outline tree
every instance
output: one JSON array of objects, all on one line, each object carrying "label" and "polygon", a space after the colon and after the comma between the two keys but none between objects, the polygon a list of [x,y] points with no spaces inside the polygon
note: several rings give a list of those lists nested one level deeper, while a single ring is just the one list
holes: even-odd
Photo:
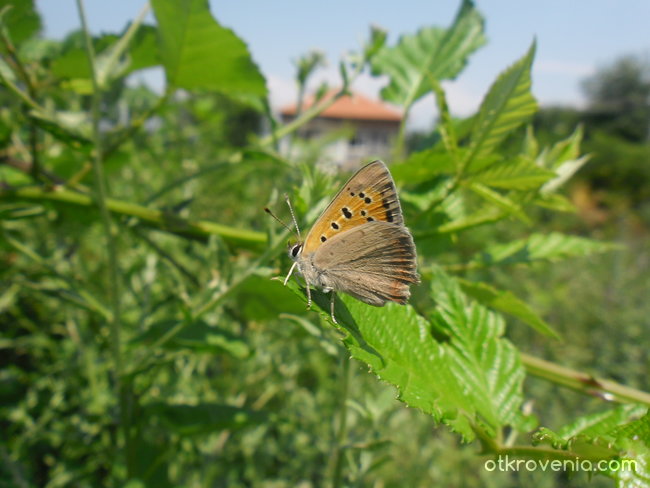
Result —
[{"label": "tree", "polygon": [[583,86],[588,98],[588,111],[591,121],[591,125],[620,136],[631,142],[637,142],[650,141],[650,61],[640,56],[627,55],[600,69],[592,76],[585,80]]}]

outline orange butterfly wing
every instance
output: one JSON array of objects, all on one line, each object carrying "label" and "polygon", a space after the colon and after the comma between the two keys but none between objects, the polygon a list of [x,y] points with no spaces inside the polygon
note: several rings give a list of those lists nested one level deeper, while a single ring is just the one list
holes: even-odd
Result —
[{"label": "orange butterfly wing", "polygon": [[394,182],[385,164],[378,160],[365,166],[352,176],[313,225],[304,242],[303,253],[308,254],[313,252],[323,243],[334,236],[371,221],[381,221],[393,223],[397,225],[403,225],[403,218]]}]

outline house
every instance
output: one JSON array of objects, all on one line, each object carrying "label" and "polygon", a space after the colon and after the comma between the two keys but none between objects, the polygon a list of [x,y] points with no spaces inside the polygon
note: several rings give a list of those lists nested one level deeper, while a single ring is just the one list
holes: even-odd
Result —
[{"label": "house", "polygon": [[[393,142],[398,133],[402,115],[395,109],[383,103],[355,93],[341,97],[325,110],[298,130],[297,135],[307,140],[319,138],[345,128],[349,129],[348,137],[336,139],[325,148],[325,158],[346,169],[358,167],[360,162],[370,159],[390,159]],[[297,111],[295,104],[281,109],[280,113],[285,123],[295,119]],[[309,109],[314,103],[314,98],[310,97],[303,103],[302,112]],[[336,90],[326,93],[325,98],[334,96]]]}]

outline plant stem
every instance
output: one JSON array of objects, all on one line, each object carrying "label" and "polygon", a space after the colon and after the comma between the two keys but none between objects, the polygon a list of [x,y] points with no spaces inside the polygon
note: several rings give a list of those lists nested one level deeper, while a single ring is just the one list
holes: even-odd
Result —
[{"label": "plant stem", "polygon": [[95,200],[99,209],[106,239],[109,271],[109,292],[112,311],[112,318],[109,322],[111,341],[111,350],[114,364],[113,379],[119,403],[119,424],[122,429],[123,437],[126,448],[125,463],[127,467],[127,472],[130,477],[130,433],[130,416],[127,411],[128,405],[126,391],[123,387],[123,367],[121,349],[121,312],[119,277],[116,247],[113,235],[111,217],[107,204],[108,194],[103,169],[102,138],[100,128],[100,111],[101,95],[98,81],[95,54],[83,4],[83,0],[77,0],[77,6],[85,42],[86,53],[90,67],[93,89],[91,110],[94,142],[94,152],[92,161],[95,183]]},{"label": "plant stem", "polygon": [[[7,53],[11,65],[21,78],[27,90],[28,95],[31,100],[36,99],[36,92],[32,78],[29,72],[20,59],[2,19],[0,17],[0,37]],[[32,160],[31,170],[30,174],[35,181],[40,181],[40,161],[38,151],[38,130],[32,118],[30,118],[28,108],[30,105],[26,105],[23,109],[26,118],[29,124],[28,129],[28,133],[30,152]]]},{"label": "plant stem", "polygon": [[[106,198],[104,202],[108,210],[113,213],[136,218],[160,229],[189,238],[204,239],[212,235],[218,235],[228,242],[242,247],[253,248],[258,248],[266,243],[266,235],[261,232],[235,228],[208,221],[189,221],[175,215],[171,215],[156,209],[152,209],[133,203],[114,199]],[[53,201],[88,207],[94,206],[93,199],[88,195],[72,191],[59,187],[50,188],[30,186],[19,188],[6,188],[0,187],[0,199],[15,200],[46,201]]]},{"label": "plant stem", "polygon": [[585,373],[562,366],[522,353],[521,358],[527,372],[533,375],[550,381],[556,384],[567,387],[582,393],[600,397],[605,400],[623,403],[638,403],[650,406],[650,393],[645,392],[619,384],[610,380],[601,379]]},{"label": "plant stem", "polygon": [[338,429],[336,436],[333,457],[333,464],[332,487],[337,488],[341,486],[342,478],[343,456],[345,451],[345,447],[347,434],[347,401],[349,393],[350,367],[350,359],[347,349],[342,352],[341,393],[339,406]]}]

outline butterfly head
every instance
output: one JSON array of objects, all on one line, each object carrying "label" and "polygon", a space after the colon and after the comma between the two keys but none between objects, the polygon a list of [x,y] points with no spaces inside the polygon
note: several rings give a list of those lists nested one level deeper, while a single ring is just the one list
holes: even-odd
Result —
[{"label": "butterfly head", "polygon": [[292,243],[294,244],[289,243],[287,251],[289,256],[293,261],[297,261],[302,251],[303,246],[303,242],[298,242],[296,243]]}]

